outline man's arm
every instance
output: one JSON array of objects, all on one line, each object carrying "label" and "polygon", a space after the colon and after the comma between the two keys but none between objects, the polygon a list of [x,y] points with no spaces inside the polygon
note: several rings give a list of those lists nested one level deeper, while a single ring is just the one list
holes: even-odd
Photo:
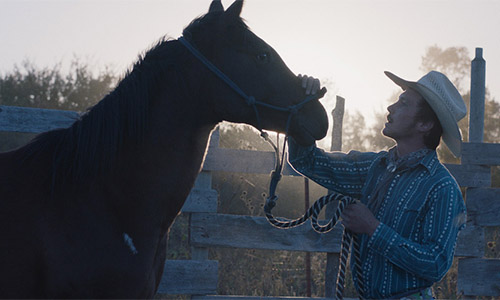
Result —
[{"label": "man's arm", "polygon": [[309,178],[325,188],[347,195],[357,198],[361,197],[361,191],[373,161],[378,157],[379,153],[350,151],[349,153],[335,152],[326,152],[315,145],[307,146],[301,146],[294,142],[293,138],[289,138],[288,159],[291,166],[298,172]]}]

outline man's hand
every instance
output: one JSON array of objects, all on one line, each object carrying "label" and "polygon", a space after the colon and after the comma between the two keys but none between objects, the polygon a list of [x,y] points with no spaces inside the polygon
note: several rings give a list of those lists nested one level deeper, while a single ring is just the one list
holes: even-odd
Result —
[{"label": "man's hand", "polygon": [[308,95],[315,95],[320,89],[320,83],[319,79],[310,76],[304,75],[299,74],[298,76],[302,81],[302,87],[307,90],[305,91],[307,96]]},{"label": "man's hand", "polygon": [[341,216],[342,218],[342,223],[345,228],[355,233],[367,234],[370,236],[373,234],[380,223],[368,208],[367,206],[357,201],[356,203],[348,205],[344,210]]}]

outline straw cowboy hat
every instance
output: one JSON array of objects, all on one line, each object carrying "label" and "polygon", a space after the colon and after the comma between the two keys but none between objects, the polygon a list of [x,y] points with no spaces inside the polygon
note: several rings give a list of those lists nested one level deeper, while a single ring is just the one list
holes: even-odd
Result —
[{"label": "straw cowboy hat", "polygon": [[411,88],[419,93],[427,102],[436,114],[441,124],[443,131],[442,140],[456,157],[460,157],[462,139],[460,130],[457,124],[467,113],[467,109],[463,99],[451,81],[442,73],[435,71],[431,71],[416,82],[408,81],[401,78],[388,71],[383,72],[395,83],[404,89]]}]

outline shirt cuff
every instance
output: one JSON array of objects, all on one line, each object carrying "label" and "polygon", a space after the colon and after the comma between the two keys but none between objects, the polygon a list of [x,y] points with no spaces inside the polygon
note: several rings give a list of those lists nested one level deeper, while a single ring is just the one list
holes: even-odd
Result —
[{"label": "shirt cuff", "polygon": [[398,234],[394,230],[381,222],[380,223],[368,241],[367,247],[372,249],[381,254],[387,257],[397,245]]}]

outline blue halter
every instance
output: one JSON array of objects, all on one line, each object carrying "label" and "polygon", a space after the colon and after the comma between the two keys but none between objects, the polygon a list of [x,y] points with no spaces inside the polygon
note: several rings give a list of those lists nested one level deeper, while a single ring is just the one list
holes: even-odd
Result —
[{"label": "blue halter", "polygon": [[247,105],[252,106],[256,116],[257,124],[257,129],[262,132],[263,130],[261,126],[259,113],[257,107],[260,106],[283,112],[288,112],[289,116],[287,120],[285,133],[288,134],[290,123],[293,116],[306,104],[311,101],[319,98],[319,95],[309,95],[304,100],[297,104],[285,107],[281,107],[257,100],[252,96],[247,95],[243,90],[226,75],[212,63],[186,39],[183,36],[177,39],[199,60],[210,70],[237,93],[246,101]]},{"label": "blue halter", "polygon": [[[257,129],[261,132],[261,136],[274,148],[276,155],[275,169],[271,172],[271,179],[269,187],[269,194],[265,206],[265,211],[270,213],[278,198],[275,194],[278,183],[281,179],[284,160],[285,147],[288,136],[289,127],[293,116],[298,113],[301,108],[310,101],[317,99],[327,91],[322,89],[319,94],[307,96],[304,100],[297,104],[284,107],[277,106],[256,100],[253,96],[249,96],[235,83],[212,63],[186,39],[183,36],[177,39],[199,60],[210,70],[237,93],[246,101],[247,105],[252,106],[256,116],[257,124]],[[266,132],[264,132],[261,126],[259,114],[257,107],[258,105],[282,112],[288,112],[289,114],[286,124],[285,137],[285,141],[283,144],[283,150],[280,158],[279,143],[277,147],[271,140]]]}]

